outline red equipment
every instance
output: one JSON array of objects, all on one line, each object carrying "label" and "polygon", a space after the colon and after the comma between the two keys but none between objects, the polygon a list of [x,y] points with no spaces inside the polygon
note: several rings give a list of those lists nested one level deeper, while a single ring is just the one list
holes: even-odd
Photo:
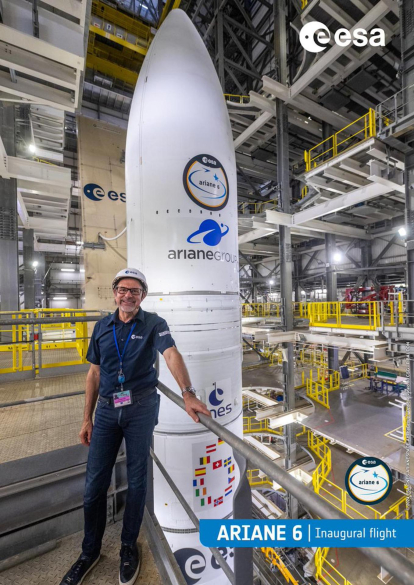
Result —
[{"label": "red equipment", "polygon": [[352,288],[348,288],[346,289],[344,301],[346,301],[345,308],[349,310],[354,314],[366,315],[370,313],[368,302],[373,301],[388,301],[391,293],[395,291],[394,286],[381,286],[378,293],[373,287],[359,287],[358,289]]}]

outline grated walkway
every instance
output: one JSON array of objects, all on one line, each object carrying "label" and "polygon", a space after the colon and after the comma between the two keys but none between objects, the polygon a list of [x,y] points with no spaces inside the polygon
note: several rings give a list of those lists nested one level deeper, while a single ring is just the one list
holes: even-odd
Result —
[{"label": "grated walkway", "polygon": [[[79,532],[59,541],[56,549],[0,573],[0,585],[59,585],[63,576],[80,553],[83,533]],[[107,527],[104,538],[101,557],[100,561],[89,575],[84,580],[83,585],[113,585],[118,583],[120,536],[122,525],[122,521]],[[143,531],[140,532],[139,542],[142,553],[142,566],[136,585],[162,585],[162,581]]]}]

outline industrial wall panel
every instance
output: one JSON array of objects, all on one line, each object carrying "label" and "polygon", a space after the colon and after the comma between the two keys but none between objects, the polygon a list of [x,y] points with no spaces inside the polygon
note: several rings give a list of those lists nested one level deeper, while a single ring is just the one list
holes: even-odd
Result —
[{"label": "industrial wall panel", "polygon": [[[115,240],[105,243],[105,248],[91,249],[88,245],[101,243],[98,233],[110,238],[119,234],[126,227],[125,180],[123,156],[127,134],[124,130],[106,123],[79,116],[79,161],[81,188],[82,220],[82,240],[86,245],[84,250],[85,268],[85,309],[112,309],[113,305],[111,289],[111,284],[115,274],[127,265],[126,234]],[[109,295],[99,294],[103,290],[109,291]]]}]

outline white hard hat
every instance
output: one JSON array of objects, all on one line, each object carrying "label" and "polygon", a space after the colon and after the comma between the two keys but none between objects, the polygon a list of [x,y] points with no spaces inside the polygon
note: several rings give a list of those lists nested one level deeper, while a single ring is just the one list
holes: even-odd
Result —
[{"label": "white hard hat", "polygon": [[135,268],[127,268],[118,272],[115,277],[112,283],[112,288],[114,289],[119,281],[124,278],[132,278],[137,280],[141,282],[144,288],[145,292],[147,292],[148,288],[147,282],[145,276],[142,272]]}]

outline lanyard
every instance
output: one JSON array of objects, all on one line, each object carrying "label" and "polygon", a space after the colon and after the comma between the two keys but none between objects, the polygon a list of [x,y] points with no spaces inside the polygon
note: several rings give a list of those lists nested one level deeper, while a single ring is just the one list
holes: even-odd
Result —
[{"label": "lanyard", "polygon": [[117,339],[116,335],[115,324],[113,326],[113,332],[114,340],[119,359],[120,365],[120,373],[123,373],[123,369],[122,367],[123,363],[123,359],[130,339],[136,325],[136,323],[135,322],[131,328],[131,329],[123,349],[122,356],[120,353]]}]

